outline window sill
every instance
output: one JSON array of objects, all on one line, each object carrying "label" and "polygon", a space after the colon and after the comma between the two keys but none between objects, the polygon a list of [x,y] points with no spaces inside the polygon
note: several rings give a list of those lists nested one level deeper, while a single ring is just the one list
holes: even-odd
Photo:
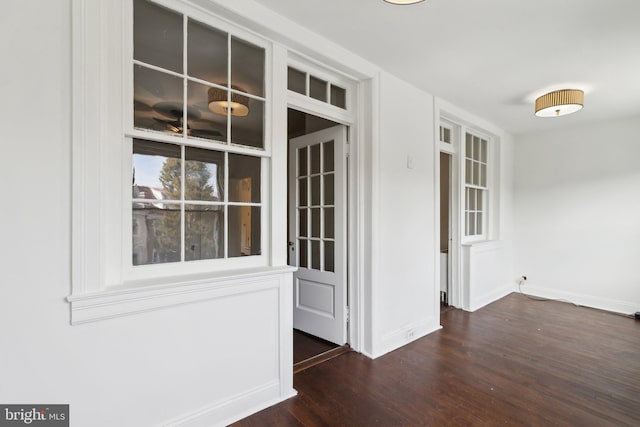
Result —
[{"label": "window sill", "polygon": [[281,286],[285,276],[295,272],[296,268],[288,266],[265,267],[200,275],[181,276],[152,281],[148,280],[131,282],[108,288],[102,291],[68,296],[67,300],[71,305],[71,324],[75,325],[161,309],[163,308],[245,293],[261,289]]}]

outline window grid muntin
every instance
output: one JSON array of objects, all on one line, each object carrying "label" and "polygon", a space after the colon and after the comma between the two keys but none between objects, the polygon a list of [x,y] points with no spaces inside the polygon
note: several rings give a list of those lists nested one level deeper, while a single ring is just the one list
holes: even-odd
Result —
[{"label": "window grid muntin", "polygon": [[[464,207],[464,211],[465,237],[481,237],[487,235],[487,220],[488,184],[489,167],[488,163],[489,155],[489,140],[467,131],[465,134],[464,149]],[[474,171],[478,171],[477,179]],[[441,127],[441,135],[443,127]],[[473,199],[473,206],[471,203]]]},{"label": "window grid muntin", "polygon": [[[348,96],[348,92],[345,85],[324,77],[318,76],[317,74],[308,72],[294,66],[288,66],[287,80],[287,87],[289,91],[299,94],[319,102],[344,110],[348,110],[347,100]],[[291,74],[304,74],[305,87],[303,92],[292,88]],[[312,81],[320,82],[324,83],[324,99],[312,95]],[[333,96],[333,88],[343,91],[341,96]],[[339,105],[338,102],[335,98],[342,100],[344,105]]]},{"label": "window grid muntin", "polygon": [[[136,65],[182,79],[182,120],[186,125],[180,134],[173,134],[142,127],[133,127],[131,131],[124,133],[127,137],[155,142],[166,143],[179,146],[181,151],[181,189],[182,199],[178,201],[162,201],[180,207],[180,262],[185,263],[186,244],[185,205],[223,206],[224,222],[224,259],[229,259],[229,206],[248,206],[260,208],[260,246],[258,255],[262,255],[264,251],[263,232],[265,215],[263,207],[265,202],[263,198],[265,186],[264,161],[260,161],[260,203],[233,202],[229,201],[229,162],[228,157],[229,153],[244,155],[258,158],[269,157],[270,153],[266,152],[268,136],[267,132],[268,98],[267,76],[268,64],[267,47],[239,36],[232,31],[207,24],[204,20],[193,18],[190,14],[167,8],[173,12],[182,15],[182,32],[183,50],[182,54],[183,74],[133,58],[132,52],[129,71]],[[227,134],[224,141],[192,136],[185,131],[188,125],[188,82],[197,83],[226,90],[228,100],[233,92],[263,103],[262,122],[262,136],[261,147],[234,143],[231,134],[231,110],[227,111],[226,119],[227,127]],[[188,24],[190,20],[201,25],[226,33],[227,42],[227,85],[225,86],[189,75],[188,64]],[[185,146],[222,152],[225,157],[224,166],[224,200],[218,201],[187,200],[185,190]],[[230,87],[233,83],[231,77],[232,57],[231,46],[232,38],[260,49],[263,55],[262,86],[263,97]],[[134,203],[143,201],[149,204],[149,200],[130,198],[130,207]],[[155,6],[165,8],[153,2],[148,2]],[[159,266],[167,263],[153,264]]]}]

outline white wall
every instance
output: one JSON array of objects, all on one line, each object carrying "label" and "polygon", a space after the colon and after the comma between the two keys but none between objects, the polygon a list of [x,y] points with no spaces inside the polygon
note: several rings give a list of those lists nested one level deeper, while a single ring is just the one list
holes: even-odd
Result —
[{"label": "white wall", "polygon": [[524,274],[529,278],[523,291],[547,297],[567,299],[587,306],[629,313],[640,310],[640,276],[636,270],[640,256],[640,116],[628,119],[594,124],[578,128],[529,134],[518,137],[516,147],[516,250],[515,271],[517,276]]},{"label": "white wall", "polygon": [[[0,177],[4,184],[0,252],[2,278],[0,291],[0,403],[66,403],[71,404],[71,426],[144,426],[157,425],[200,409],[209,409],[239,395],[253,395],[259,403],[278,393],[280,320],[278,316],[280,304],[278,287],[264,286],[246,294],[77,326],[70,326],[69,304],[64,299],[70,292],[70,219],[71,157],[70,112],[71,76],[70,1],[27,2],[15,0],[3,3],[1,34],[3,57],[12,59],[3,67],[1,112],[3,160]],[[217,416],[242,413],[236,408],[218,411]],[[244,411],[252,403],[245,401]]]},{"label": "white wall", "polygon": [[[435,171],[433,119],[433,97],[386,73],[382,73],[380,79],[379,141],[374,153],[374,166],[375,180],[372,211],[374,215],[373,230],[375,250],[373,264],[374,290],[375,300],[374,313],[376,329],[373,356],[379,356],[438,328],[435,271]],[[408,162],[413,163],[410,169]]]}]

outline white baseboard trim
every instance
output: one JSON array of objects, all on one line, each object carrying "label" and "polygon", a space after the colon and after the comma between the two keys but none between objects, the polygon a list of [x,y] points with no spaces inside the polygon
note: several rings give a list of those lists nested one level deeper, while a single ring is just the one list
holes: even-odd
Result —
[{"label": "white baseboard trim", "polygon": [[471,298],[470,304],[467,311],[473,312],[508,295],[513,292],[513,287],[509,285],[502,287],[479,297]]},{"label": "white baseboard trim", "polygon": [[293,388],[283,395],[280,394],[280,382],[274,381],[223,401],[210,405],[206,406],[160,425],[164,427],[223,427],[297,395],[297,391]]},{"label": "white baseboard trim", "polygon": [[442,328],[434,318],[431,318],[412,323],[404,326],[394,331],[388,333],[383,336],[380,342],[379,350],[374,352],[370,357],[374,359],[390,352]]},{"label": "white baseboard trim", "polygon": [[526,285],[521,286],[522,293],[534,296],[548,299],[561,300],[582,306],[608,311],[629,315],[637,311],[639,305],[625,301],[616,300],[593,296],[592,295],[572,293],[548,288]]}]

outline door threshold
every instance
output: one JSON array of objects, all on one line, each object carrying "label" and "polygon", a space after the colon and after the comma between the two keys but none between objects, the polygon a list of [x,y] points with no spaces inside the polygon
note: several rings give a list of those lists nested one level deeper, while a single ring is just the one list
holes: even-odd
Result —
[{"label": "door threshold", "polygon": [[351,351],[351,347],[347,344],[329,350],[305,360],[298,362],[293,365],[293,373],[295,374],[334,358]]}]

